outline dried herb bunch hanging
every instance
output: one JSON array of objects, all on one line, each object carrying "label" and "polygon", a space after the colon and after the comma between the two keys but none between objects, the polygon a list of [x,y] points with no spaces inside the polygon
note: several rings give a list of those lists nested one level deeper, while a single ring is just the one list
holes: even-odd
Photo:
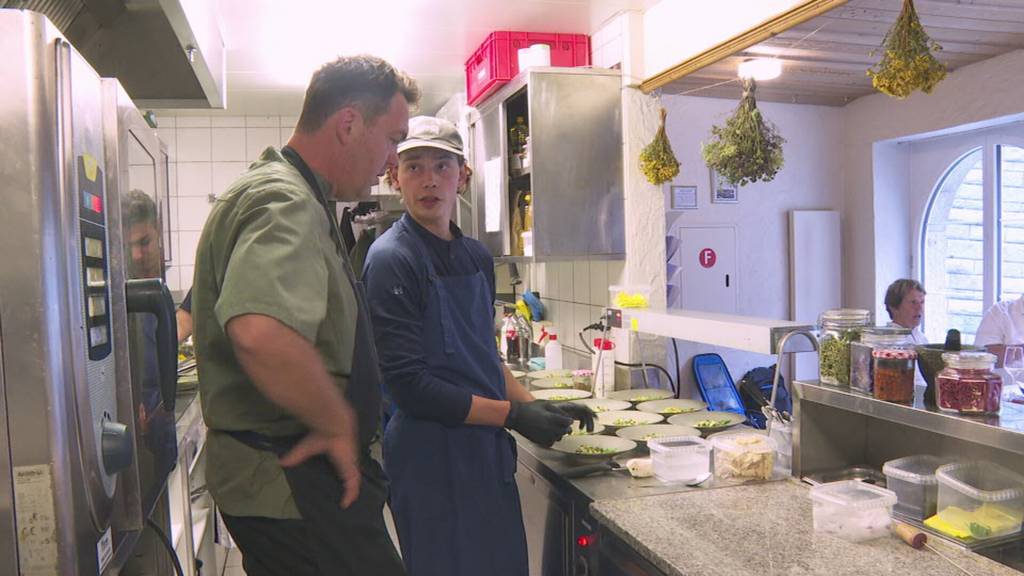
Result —
[{"label": "dried herb bunch hanging", "polygon": [[666,110],[662,108],[659,128],[653,140],[640,152],[640,167],[649,182],[659,185],[672,179],[678,174],[680,165],[673,152],[668,138],[665,132]]},{"label": "dried herb bunch hanging", "polygon": [[712,126],[714,140],[702,146],[702,154],[707,165],[716,171],[729,182],[740,186],[760,180],[767,182],[774,178],[783,165],[783,145],[785,141],[779,134],[777,128],[765,119],[757,107],[755,95],[757,83],[752,79],[745,79],[743,95],[738,108],[723,126]]},{"label": "dried herb bunch hanging", "polygon": [[948,74],[945,65],[938,61],[932,53],[941,50],[941,46],[927,35],[922,26],[912,0],[904,0],[902,10],[897,20],[887,34],[881,48],[884,52],[880,62],[866,72],[872,79],[873,86],[882,93],[902,99],[919,89],[928,94]]}]

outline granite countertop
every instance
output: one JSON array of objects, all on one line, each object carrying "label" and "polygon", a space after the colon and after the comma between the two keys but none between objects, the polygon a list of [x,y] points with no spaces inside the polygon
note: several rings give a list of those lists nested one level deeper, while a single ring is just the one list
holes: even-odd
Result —
[{"label": "granite countertop", "polygon": [[[629,499],[597,501],[591,507],[591,512],[600,523],[658,568],[669,575],[702,576],[799,575],[860,576],[866,574],[892,574],[902,576],[963,576],[964,572],[932,551],[912,549],[894,536],[863,543],[851,543],[833,536],[814,533],[812,521],[812,503],[808,496],[808,487],[793,480]],[[1021,573],[979,555],[961,550],[932,538],[929,542],[974,576],[1009,576]]]}]

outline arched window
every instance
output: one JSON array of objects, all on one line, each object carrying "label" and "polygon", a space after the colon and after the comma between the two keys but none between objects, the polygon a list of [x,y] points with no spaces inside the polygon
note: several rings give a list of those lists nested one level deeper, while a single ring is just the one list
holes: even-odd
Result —
[{"label": "arched window", "polygon": [[986,144],[970,150],[950,164],[933,191],[926,209],[921,238],[921,269],[924,286],[928,294],[924,322],[928,341],[941,342],[948,328],[961,330],[964,343],[971,343],[983,313],[987,307],[998,300],[1019,298],[1024,292],[1024,143],[1012,138],[991,138],[980,138]]},{"label": "arched window", "polygon": [[967,342],[971,342],[984,308],[984,278],[982,148],[976,148],[955,161],[946,172],[933,193],[926,215],[923,238],[923,256],[924,286],[928,294],[924,321],[930,341],[940,341],[944,330],[954,328],[959,329]]}]

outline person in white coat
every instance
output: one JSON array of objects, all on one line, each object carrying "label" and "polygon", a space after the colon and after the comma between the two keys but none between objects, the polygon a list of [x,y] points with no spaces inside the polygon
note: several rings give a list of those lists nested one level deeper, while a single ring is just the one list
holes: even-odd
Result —
[{"label": "person in white coat", "polygon": [[1019,345],[1024,344],[1024,295],[1019,299],[995,302],[984,314],[975,335],[974,346],[984,347],[987,351],[996,355],[998,365],[1001,366],[1004,358],[1005,350],[1008,345]]}]

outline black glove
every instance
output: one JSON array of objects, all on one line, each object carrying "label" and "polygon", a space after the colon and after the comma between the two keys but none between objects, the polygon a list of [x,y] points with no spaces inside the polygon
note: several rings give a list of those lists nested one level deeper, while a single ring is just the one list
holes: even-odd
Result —
[{"label": "black glove", "polygon": [[505,422],[505,427],[516,431],[537,444],[548,447],[571,431],[573,419],[562,410],[550,402],[540,401],[523,402],[511,401],[509,413]]},{"label": "black glove", "polygon": [[571,418],[580,422],[579,429],[585,429],[589,432],[593,432],[595,415],[591,409],[584,405],[572,402],[555,402],[554,405]]}]

